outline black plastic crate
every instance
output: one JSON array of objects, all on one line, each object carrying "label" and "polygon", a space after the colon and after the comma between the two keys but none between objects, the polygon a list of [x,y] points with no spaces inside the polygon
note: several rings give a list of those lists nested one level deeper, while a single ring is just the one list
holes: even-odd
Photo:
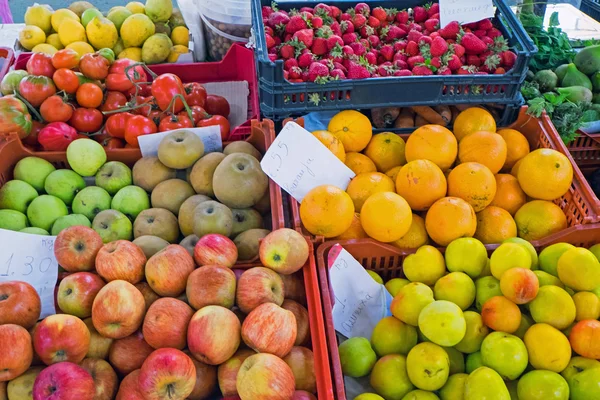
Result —
[{"label": "black plastic crate", "polygon": [[[255,58],[257,65],[261,113],[264,117],[279,120],[294,115],[300,115],[313,111],[355,109],[367,109],[392,105],[396,106],[421,105],[481,104],[486,103],[513,104],[518,102],[520,85],[524,81],[530,59],[537,49],[508,5],[502,0],[494,0],[496,7],[495,24],[508,41],[511,48],[518,56],[513,69],[502,75],[457,75],[392,77],[333,81],[325,84],[307,83],[291,83],[283,78],[283,60],[271,62],[268,57],[261,8],[266,5],[271,5],[271,0],[252,0],[253,27],[255,31]],[[385,0],[381,1],[365,1],[371,6],[393,7],[399,9],[412,7],[423,4],[423,0]],[[284,10],[317,5],[320,1],[305,1],[293,0],[277,2],[277,6]],[[359,1],[353,0],[333,0],[324,3],[337,6],[343,10],[355,5]]]},{"label": "black plastic crate", "polygon": [[600,21],[600,4],[597,2],[593,0],[581,0],[580,10],[586,14],[593,18],[597,21]]}]

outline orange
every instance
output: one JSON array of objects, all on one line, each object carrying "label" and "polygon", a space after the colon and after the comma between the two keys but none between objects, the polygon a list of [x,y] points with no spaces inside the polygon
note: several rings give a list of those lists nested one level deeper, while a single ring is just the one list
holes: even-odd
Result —
[{"label": "orange", "polygon": [[389,176],[395,183],[398,174],[402,167],[403,166],[397,166],[385,172],[386,175]]},{"label": "orange", "polygon": [[404,198],[397,194],[392,192],[382,192],[374,194],[368,198],[364,204],[360,216],[362,225],[365,232],[372,238],[384,242],[392,242],[397,240],[404,236],[409,230],[412,222],[412,213],[409,205]]},{"label": "orange", "polygon": [[470,204],[460,198],[454,197],[444,197],[434,203],[428,211],[425,219],[427,232],[429,236],[433,241],[442,246],[446,246],[456,239],[463,237],[472,237],[476,230],[476,215]]},{"label": "orange", "polygon": [[523,160],[524,159],[520,159],[514,164],[510,171],[510,174],[516,178],[517,178],[518,174],[518,171]]},{"label": "orange", "polygon": [[496,124],[493,116],[485,109],[477,107],[472,107],[461,112],[457,117],[454,123],[453,130],[457,140],[460,142],[463,138],[472,133],[482,131],[496,132]]},{"label": "orange", "polygon": [[474,162],[468,162],[456,166],[448,176],[448,195],[461,198],[469,203],[473,208],[475,212],[481,211],[491,203],[496,193],[496,181],[491,171],[484,165]]},{"label": "orange", "polygon": [[493,174],[498,173],[505,163],[507,155],[507,148],[506,143],[502,137],[498,134],[486,131],[480,131],[470,134],[460,141],[458,148],[458,158],[460,163],[469,162],[477,162],[488,167]]},{"label": "orange", "polygon": [[424,125],[413,132],[409,137],[406,144],[406,158],[408,162],[420,159],[426,159],[432,161],[443,170],[449,169],[453,164],[456,159],[458,145],[455,137],[447,128],[437,125]]},{"label": "orange", "polygon": [[530,151],[529,143],[526,137],[518,131],[513,129],[502,129],[497,132],[505,140],[507,147],[507,155],[503,170],[509,171],[515,164],[519,160],[526,156]]},{"label": "orange", "polygon": [[332,185],[322,185],[316,187],[307,193],[300,205],[300,216],[303,224],[308,231],[314,235],[320,235],[329,238],[340,235],[344,232],[351,226],[354,215],[354,206],[351,198],[346,192]]},{"label": "orange", "polygon": [[368,236],[362,227],[360,220],[360,214],[355,213],[350,226],[347,230],[340,235],[335,238],[340,240],[355,239],[368,238]]},{"label": "orange", "polygon": [[346,154],[342,142],[335,136],[331,133],[325,130],[320,130],[312,132],[313,135],[339,159],[344,163],[346,159]]},{"label": "orange", "polygon": [[514,216],[514,215],[518,210],[526,201],[526,196],[519,184],[517,178],[509,174],[498,174],[495,176],[496,184],[496,194],[493,200],[490,204],[492,206],[496,206],[504,209]]},{"label": "orange", "polygon": [[399,248],[406,249],[415,249],[427,244],[429,244],[429,238],[425,226],[425,220],[418,215],[414,214],[412,216],[412,222],[408,232],[403,236],[399,239],[391,243],[393,245]]},{"label": "orange", "polygon": [[411,161],[402,167],[396,178],[396,192],[405,198],[413,210],[427,210],[433,203],[446,195],[447,185],[446,179],[443,173],[439,167],[431,161],[423,159],[419,160]]},{"label": "orange", "polygon": [[514,217],[517,227],[519,237],[529,241],[537,240],[567,228],[567,221],[565,215],[559,206],[551,202],[542,200],[534,200],[523,205],[517,212]]},{"label": "orange", "polygon": [[554,200],[564,195],[571,187],[573,176],[573,170],[569,159],[563,154],[555,150],[549,149],[537,149],[524,157],[519,167],[517,176],[519,183],[526,194],[532,198],[543,200]]},{"label": "orange", "polygon": [[348,152],[346,155],[345,165],[350,169],[357,175],[361,173],[368,172],[376,172],[377,170],[376,166],[372,160],[366,156],[360,153],[354,152]]},{"label": "orange", "polygon": [[515,222],[509,212],[499,207],[493,206],[489,206],[477,213],[477,228],[474,237],[485,244],[490,244],[501,243],[506,239],[512,238],[517,236],[517,228]]},{"label": "orange", "polygon": [[364,203],[372,194],[382,192],[395,192],[395,185],[391,178],[384,174],[379,172],[368,172],[359,174],[352,179],[346,190],[352,199],[356,212],[360,213]]},{"label": "orange", "polygon": [[347,110],[339,113],[334,116],[329,123],[327,130],[340,139],[346,152],[360,152],[367,146],[371,139],[372,135],[372,126],[368,117],[357,111],[351,110]]},{"label": "orange", "polygon": [[400,136],[390,132],[384,132],[373,136],[363,153],[370,158],[375,164],[378,171],[385,172],[394,167],[402,165],[406,163],[405,152],[405,142]]}]

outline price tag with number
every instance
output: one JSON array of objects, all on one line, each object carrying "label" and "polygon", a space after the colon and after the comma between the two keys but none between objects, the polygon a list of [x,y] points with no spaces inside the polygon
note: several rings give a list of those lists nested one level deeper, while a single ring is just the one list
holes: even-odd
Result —
[{"label": "price tag with number", "polygon": [[261,167],[266,174],[282,188],[300,202],[309,191],[317,186],[326,184],[333,185],[345,190],[355,174],[312,134],[293,121],[286,124],[264,156],[261,162]]},{"label": "price tag with number", "polygon": [[55,313],[54,296],[54,290],[58,275],[58,264],[54,254],[54,242],[56,237],[29,234],[0,229],[0,282],[13,281],[24,281],[32,285],[40,296],[42,308],[41,313],[41,318]]}]

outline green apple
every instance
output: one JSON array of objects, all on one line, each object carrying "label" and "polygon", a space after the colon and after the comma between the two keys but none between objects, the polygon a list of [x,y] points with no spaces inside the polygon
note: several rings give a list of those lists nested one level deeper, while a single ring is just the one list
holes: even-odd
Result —
[{"label": "green apple", "polygon": [[411,282],[407,279],[401,278],[394,278],[385,283],[385,286],[388,291],[392,296],[393,298],[400,290],[400,289],[410,283]]},{"label": "green apple", "polygon": [[83,189],[76,195],[72,203],[72,209],[74,213],[85,215],[89,220],[93,220],[96,216],[100,212],[111,208],[111,196],[107,191],[99,187],[91,186]]},{"label": "green apple", "polygon": [[122,162],[112,161],[103,165],[98,171],[95,176],[95,184],[100,187],[106,190],[110,195],[114,195],[121,189],[132,184],[132,173],[130,168]]},{"label": "green apple", "polygon": [[40,228],[34,227],[26,227],[18,232],[31,234],[44,235],[48,236],[51,234],[45,230]]},{"label": "green apple", "polygon": [[34,187],[24,181],[18,180],[13,180],[8,182],[0,188],[0,209],[10,209],[25,213],[31,201],[38,196],[38,194]]},{"label": "green apple", "polygon": [[84,179],[74,171],[67,169],[59,169],[49,174],[44,185],[46,193],[57,197],[63,201],[67,206],[71,205],[76,194],[86,187]]},{"label": "green apple", "polygon": [[506,239],[501,243],[514,243],[522,245],[529,253],[531,257],[531,270],[539,270],[539,261],[537,252],[533,245],[526,240],[518,237],[510,238]]},{"label": "green apple", "polygon": [[501,375],[506,380],[516,380],[525,370],[528,363],[528,354],[526,346],[521,339],[516,336],[502,332],[491,332],[483,341],[481,347],[481,353],[483,365],[493,369]]},{"label": "green apple", "polygon": [[103,17],[102,13],[97,9],[95,8],[90,8],[86,10],[85,10],[81,16],[81,24],[85,27],[96,17]]},{"label": "green apple", "polygon": [[579,356],[574,356],[576,357],[572,357],[566,368],[560,373],[570,386],[572,384],[571,379],[579,373],[584,371],[588,369],[596,368],[600,368],[600,362],[597,360],[583,357]]},{"label": "green apple", "polygon": [[475,281],[476,293],[476,307],[479,312],[481,312],[484,303],[489,299],[495,296],[503,296],[500,287],[500,281],[492,276],[485,276],[487,277],[480,278]]},{"label": "green apple", "polygon": [[39,193],[43,193],[44,189],[44,184],[47,176],[56,169],[51,163],[43,159],[36,157],[26,157],[18,162],[15,167],[13,174],[15,179],[25,181],[35,188]]},{"label": "green apple", "polygon": [[52,236],[57,236],[62,230],[72,226],[82,226],[91,227],[91,224],[89,220],[85,215],[79,214],[71,214],[58,218],[52,227]]},{"label": "green apple", "polygon": [[357,378],[368,375],[371,371],[377,360],[377,356],[368,339],[361,337],[353,337],[340,344],[338,350],[343,373],[344,375]]},{"label": "green apple", "polygon": [[533,400],[544,399],[569,400],[569,386],[564,378],[556,372],[544,370],[534,370],[523,375],[519,380],[517,390],[519,400]]},{"label": "green apple", "polygon": [[118,191],[112,200],[111,207],[113,209],[121,212],[127,216],[132,221],[143,211],[150,208],[150,200],[148,194],[142,188],[131,185],[132,186],[127,186]]},{"label": "green apple", "polygon": [[6,209],[2,209],[0,212],[0,229],[4,229],[18,231],[28,227],[28,221],[26,215],[18,211]]},{"label": "green apple", "polygon": [[32,226],[44,229],[47,231],[51,230],[52,226],[57,219],[62,216],[68,215],[68,211],[67,207],[63,201],[57,197],[50,195],[42,195],[32,201],[27,210],[27,214],[29,221]]},{"label": "green apple", "polygon": [[105,150],[101,144],[91,139],[80,139],[72,142],[69,145],[66,152],[68,162],[72,169],[80,175],[83,176],[94,176],[100,168],[106,161],[107,158]]},{"label": "green apple", "polygon": [[92,228],[99,233],[104,243],[112,242],[118,240],[131,240],[133,227],[132,228],[132,223],[126,215],[116,210],[104,210],[97,214],[92,223]]},{"label": "green apple", "polygon": [[472,353],[467,355],[466,360],[465,367],[466,365],[466,373],[470,374],[472,372],[478,368],[484,366],[483,364],[481,352],[477,351],[478,352]]}]

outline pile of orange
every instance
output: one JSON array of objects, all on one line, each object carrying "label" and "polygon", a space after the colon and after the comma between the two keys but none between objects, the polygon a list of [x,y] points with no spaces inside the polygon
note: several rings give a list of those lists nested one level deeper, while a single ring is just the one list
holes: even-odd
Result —
[{"label": "pile of orange", "polygon": [[530,150],[529,142],[521,132],[513,129],[497,129],[493,116],[485,109],[474,107],[462,112],[455,121],[453,131],[438,125],[425,125],[415,130],[405,142],[400,136],[390,132],[373,135],[370,120],[358,111],[343,111],[334,116],[326,130],[312,133],[356,174],[345,191],[329,186],[320,186],[308,193],[300,206],[301,220],[310,233],[328,238],[353,239],[369,237],[404,248],[417,248],[431,241],[443,246],[460,237],[474,237],[485,243],[499,243],[508,238],[518,236],[529,241],[537,240],[567,227],[566,217],[560,208],[552,202],[565,194],[571,187],[573,172],[569,159],[560,152],[549,149]]}]

